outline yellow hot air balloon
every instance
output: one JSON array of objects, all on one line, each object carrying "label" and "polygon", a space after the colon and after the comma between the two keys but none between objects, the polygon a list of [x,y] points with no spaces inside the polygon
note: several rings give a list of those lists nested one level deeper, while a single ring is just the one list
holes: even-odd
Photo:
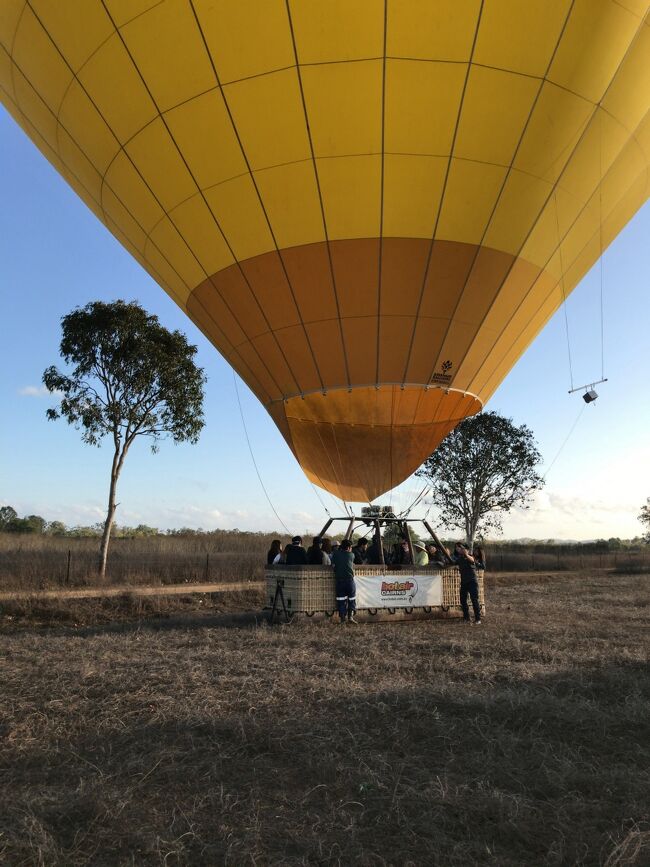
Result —
[{"label": "yellow hot air balloon", "polygon": [[350,501],[370,500],[408,477],[459,421],[479,410],[564,298],[648,196],[650,156],[650,32],[647,3],[638,0],[58,0],[4,0],[0,5],[0,81],[3,103],[72,187],[225,356],[267,408],[306,473],[314,483]]}]

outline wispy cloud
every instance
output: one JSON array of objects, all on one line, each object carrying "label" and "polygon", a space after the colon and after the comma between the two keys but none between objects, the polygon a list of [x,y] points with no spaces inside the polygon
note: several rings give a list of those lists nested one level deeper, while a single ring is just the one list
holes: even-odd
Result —
[{"label": "wispy cloud", "polygon": [[61,392],[57,391],[50,392],[44,385],[38,386],[28,385],[19,389],[18,394],[25,396],[38,398],[49,397],[59,398],[63,395]]}]

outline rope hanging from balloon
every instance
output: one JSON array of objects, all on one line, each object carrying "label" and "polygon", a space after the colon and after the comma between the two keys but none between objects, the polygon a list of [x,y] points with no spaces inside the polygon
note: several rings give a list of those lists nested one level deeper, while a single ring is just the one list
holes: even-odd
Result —
[{"label": "rope hanging from balloon", "polygon": [[233,378],[240,415],[249,451],[260,485],[271,508],[276,517],[289,536],[292,534],[287,526],[282,520],[275,507],[262,480],[253,451],[248,433],[240,397],[236,374],[233,369]]}]

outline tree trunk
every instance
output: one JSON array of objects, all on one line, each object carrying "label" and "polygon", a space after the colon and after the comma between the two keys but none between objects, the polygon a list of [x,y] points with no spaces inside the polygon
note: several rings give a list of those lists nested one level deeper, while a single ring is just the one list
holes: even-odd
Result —
[{"label": "tree trunk", "polygon": [[120,453],[119,448],[116,448],[112,462],[107,515],[102,536],[99,555],[98,571],[100,580],[104,580],[106,570],[108,546],[116,509],[116,502],[115,504],[117,484],[122,461],[120,457]]}]

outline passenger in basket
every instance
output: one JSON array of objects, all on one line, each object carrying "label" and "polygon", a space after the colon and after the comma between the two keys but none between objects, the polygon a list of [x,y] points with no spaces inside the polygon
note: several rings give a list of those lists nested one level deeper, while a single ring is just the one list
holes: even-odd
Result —
[{"label": "passenger in basket", "polygon": [[269,550],[267,554],[267,565],[271,565],[273,564],[280,563],[282,558],[282,545],[280,540],[275,539],[272,542]]},{"label": "passenger in basket", "polygon": [[387,553],[383,547],[383,542],[380,534],[376,533],[372,543],[368,548],[366,562],[371,565],[380,565],[387,562],[388,558]]},{"label": "passenger in basket", "polygon": [[322,543],[322,548],[323,552],[327,555],[328,560],[328,564],[331,565],[332,545],[331,539],[323,538]]},{"label": "passenger in basket", "polygon": [[414,560],[414,565],[419,566],[425,566],[429,565],[429,556],[427,552],[423,543],[419,542],[413,542]]},{"label": "passenger in basket", "polygon": [[307,550],[308,565],[330,565],[331,563],[329,556],[324,552],[321,537],[314,537],[313,539],[312,546]]},{"label": "passenger in basket", "polygon": [[337,607],[341,624],[349,623],[356,624],[355,614],[356,608],[356,587],[354,579],[354,556],[351,550],[352,545],[350,539],[344,539],[333,553],[333,561],[335,581],[335,588]]},{"label": "passenger in basket", "polygon": [[475,560],[476,568],[479,570],[485,571],[486,565],[486,561],[485,554],[482,548],[483,547],[475,546],[473,554]]},{"label": "passenger in basket", "polygon": [[467,601],[467,594],[471,597],[474,615],[474,621],[476,625],[481,624],[481,617],[477,571],[475,560],[469,550],[468,546],[461,542],[457,542],[452,559],[458,566],[460,574],[460,602],[463,613],[463,618],[466,623],[470,623],[469,607]]},{"label": "passenger in basket", "polygon": [[291,545],[287,545],[285,549],[285,561],[286,565],[308,565],[307,553],[305,549],[302,545],[302,537],[298,536],[294,536],[292,539]]},{"label": "passenger in basket", "polygon": [[361,565],[367,563],[368,559],[367,550],[368,543],[366,538],[360,538],[357,543],[352,549],[352,552],[354,556],[354,561],[355,565]]}]

